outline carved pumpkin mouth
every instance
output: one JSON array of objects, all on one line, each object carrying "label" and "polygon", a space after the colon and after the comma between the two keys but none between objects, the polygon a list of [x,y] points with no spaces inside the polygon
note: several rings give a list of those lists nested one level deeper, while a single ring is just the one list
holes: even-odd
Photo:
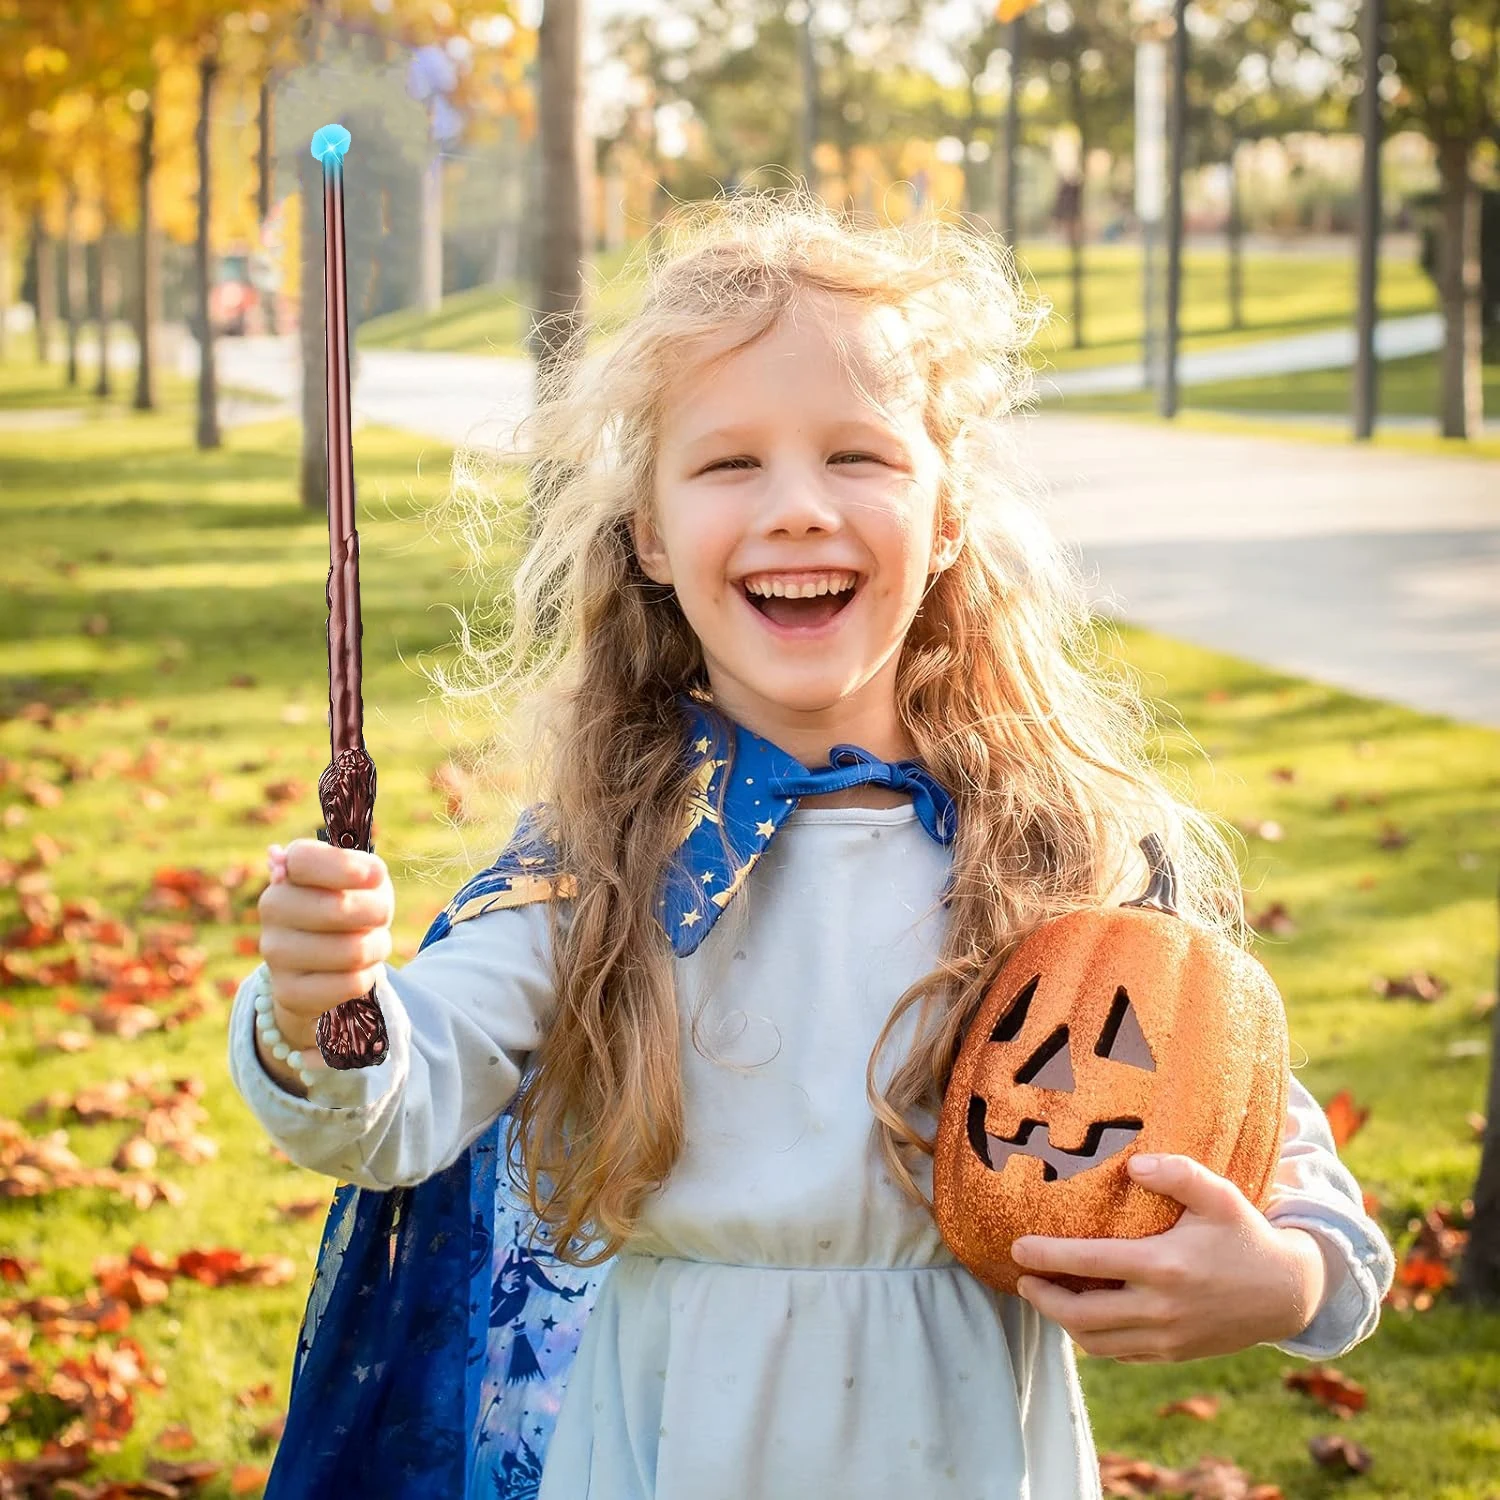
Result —
[{"label": "carved pumpkin mouth", "polygon": [[1006,1137],[990,1134],[986,1128],[986,1100],[975,1093],[971,1098],[967,1120],[969,1143],[981,1162],[991,1170],[1001,1171],[1013,1155],[1034,1156],[1044,1163],[1043,1180],[1050,1182],[1075,1176],[1112,1158],[1133,1143],[1142,1128],[1142,1121],[1133,1118],[1096,1122],[1090,1126],[1080,1147],[1071,1151],[1051,1143],[1048,1124],[1034,1119],[1023,1119],[1014,1135]]}]

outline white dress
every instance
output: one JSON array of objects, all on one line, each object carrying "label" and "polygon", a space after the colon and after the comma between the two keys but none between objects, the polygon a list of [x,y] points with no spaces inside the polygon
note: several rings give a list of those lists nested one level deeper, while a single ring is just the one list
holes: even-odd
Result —
[{"label": "white dress", "polygon": [[[1099,1494],[1098,1471],[1069,1339],[1022,1300],[993,1294],[953,1261],[928,1214],[890,1182],[875,1143],[865,1089],[866,1061],[896,998],[934,965],[945,917],[938,900],[952,855],[925,834],[912,809],[797,808],[700,948],[675,962],[681,1008],[686,1149],[663,1190],[648,1202],[634,1237],[607,1277],[583,1336],[545,1463],[539,1500],[1042,1500]],[[543,908],[519,907],[466,921],[380,984],[393,1049],[383,1068],[320,1076],[311,1100],[283,1094],[256,1063],[244,990],[230,1026],[235,1084],[283,1150],[302,1164],[379,1190],[420,1180],[453,1160],[504,1107],[551,1011]],[[1288,1352],[1328,1358],[1372,1331],[1390,1274],[1390,1251],[1336,1158],[1321,1111],[1295,1082],[1273,1218],[1317,1233],[1332,1271],[1323,1308]]]}]

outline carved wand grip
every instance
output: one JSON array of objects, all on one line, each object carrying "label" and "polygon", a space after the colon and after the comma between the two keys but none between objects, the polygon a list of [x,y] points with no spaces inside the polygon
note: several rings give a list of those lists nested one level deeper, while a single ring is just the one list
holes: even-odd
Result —
[{"label": "carved wand grip", "polygon": [[[324,265],[327,415],[328,504],[330,565],[327,582],[331,762],[319,778],[318,793],[326,827],[320,837],[341,847],[371,851],[377,773],[363,741],[361,636],[358,535],[355,526],[342,163],[351,140],[348,131],[336,124],[322,127],[313,137],[312,153],[324,169],[325,260]],[[388,1033],[374,991],[343,1003],[319,1017],[316,1034],[320,1052],[330,1067],[341,1070],[378,1065],[388,1053]]]}]

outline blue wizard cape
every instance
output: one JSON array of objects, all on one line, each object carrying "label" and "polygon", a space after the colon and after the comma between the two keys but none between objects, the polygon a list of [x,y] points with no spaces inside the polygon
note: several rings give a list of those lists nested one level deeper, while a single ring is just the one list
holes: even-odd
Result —
[{"label": "blue wizard cape", "polygon": [[[265,1494],[273,1500],[534,1500],[573,1356],[609,1265],[580,1269],[560,1260],[526,1204],[512,1190],[505,1162],[506,1134],[502,1116],[449,1166],[419,1184],[382,1192],[340,1184],[330,1207],[296,1351],[287,1420]],[[828,767],[810,771],[789,754],[695,701],[684,700],[686,771],[693,787],[681,845],[662,882],[657,904],[661,923],[678,957],[694,953],[802,796],[874,783],[908,791],[929,834],[946,845],[956,830],[953,805],[944,789],[916,762],[883,763],[856,746],[834,746]],[[568,894],[568,878],[528,813],[495,863],[467,883],[432,923],[420,947],[442,940],[457,923],[501,908]]]}]

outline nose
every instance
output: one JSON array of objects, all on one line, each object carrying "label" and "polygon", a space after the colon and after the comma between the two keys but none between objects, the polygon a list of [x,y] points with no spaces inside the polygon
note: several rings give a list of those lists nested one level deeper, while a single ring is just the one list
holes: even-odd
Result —
[{"label": "nose", "polygon": [[768,536],[800,537],[808,535],[828,535],[842,528],[843,520],[841,508],[827,481],[822,462],[809,463],[788,461],[767,472],[757,517],[761,531]]}]

